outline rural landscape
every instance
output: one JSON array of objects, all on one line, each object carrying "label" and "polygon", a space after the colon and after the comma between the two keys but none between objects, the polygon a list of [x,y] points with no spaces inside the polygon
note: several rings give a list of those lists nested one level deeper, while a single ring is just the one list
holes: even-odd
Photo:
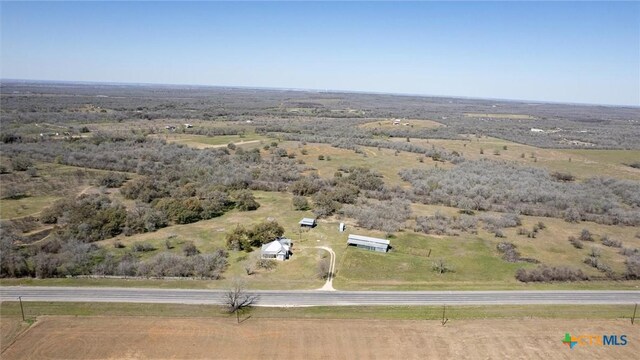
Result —
[{"label": "rural landscape", "polygon": [[[383,95],[193,87],[116,86],[52,83],[2,82],[2,285],[141,287],[227,289],[240,280],[248,290],[315,290],[329,285],[331,290],[637,290],[640,285],[640,132],[637,109]],[[261,246],[279,238],[291,239],[291,256],[285,261],[262,258]],[[346,244],[349,233],[389,240],[387,252],[370,251]],[[6,321],[17,316],[15,303],[2,303],[3,332],[20,333],[19,324]],[[630,317],[631,308],[620,306],[595,311],[595,318]],[[535,306],[510,312],[491,311],[490,317],[517,317],[545,311]],[[464,319],[486,318],[487,308],[466,309]],[[438,318],[441,310],[435,307],[418,309],[414,316]],[[395,309],[383,317],[413,319],[406,311]],[[304,217],[316,220],[315,226],[303,227],[299,223]],[[287,316],[326,316],[322,311]],[[344,357],[370,357],[363,353],[354,353]],[[37,306],[47,316],[46,302]],[[140,309],[115,314],[136,314]]]},{"label": "rural landscape", "polygon": [[413,1],[0,1],[0,360],[45,359],[224,359],[381,359],[638,359],[640,346],[640,2]]}]

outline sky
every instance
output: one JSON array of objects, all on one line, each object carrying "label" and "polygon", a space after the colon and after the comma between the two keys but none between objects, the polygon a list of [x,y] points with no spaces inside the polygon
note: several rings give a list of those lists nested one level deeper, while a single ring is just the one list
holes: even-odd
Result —
[{"label": "sky", "polygon": [[264,87],[375,92],[640,106],[640,2],[250,2],[4,2],[0,3],[0,77],[4,79],[50,80]]}]

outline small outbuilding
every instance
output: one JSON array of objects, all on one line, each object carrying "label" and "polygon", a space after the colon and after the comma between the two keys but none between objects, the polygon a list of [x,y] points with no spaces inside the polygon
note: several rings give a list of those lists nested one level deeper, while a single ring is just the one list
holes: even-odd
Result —
[{"label": "small outbuilding", "polygon": [[344,232],[346,230],[346,226],[345,223],[340,223],[339,226],[339,230],[340,232]]},{"label": "small outbuilding", "polygon": [[389,240],[370,237],[359,235],[349,234],[347,242],[348,245],[357,247],[372,251],[383,252],[387,252],[389,248],[390,241]]},{"label": "small outbuilding", "polygon": [[283,261],[288,259],[292,253],[291,249],[292,247],[292,240],[284,238],[280,238],[273,241],[269,243],[262,245],[261,250],[261,259],[273,259]]},{"label": "small outbuilding", "polygon": [[316,226],[316,219],[312,218],[303,218],[299,223],[301,227],[308,227],[312,228]]}]

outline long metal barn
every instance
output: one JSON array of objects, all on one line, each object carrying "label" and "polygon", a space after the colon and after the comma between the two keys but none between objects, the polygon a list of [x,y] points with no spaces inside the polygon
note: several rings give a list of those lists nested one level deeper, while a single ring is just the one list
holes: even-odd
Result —
[{"label": "long metal barn", "polygon": [[390,241],[389,240],[370,237],[359,235],[350,234],[348,237],[347,244],[368,250],[372,251],[383,252],[387,252],[389,248]]}]

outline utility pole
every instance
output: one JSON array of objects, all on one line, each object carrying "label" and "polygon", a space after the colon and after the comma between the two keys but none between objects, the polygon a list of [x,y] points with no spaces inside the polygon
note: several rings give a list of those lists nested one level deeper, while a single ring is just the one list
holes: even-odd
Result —
[{"label": "utility pole", "polygon": [[443,309],[442,322],[441,320],[442,326],[446,326],[445,325],[448,320],[449,319],[445,317],[446,311],[446,305],[447,304],[443,305]]},{"label": "utility pole", "polygon": [[21,310],[22,318],[23,321],[26,321],[25,318],[23,306],[21,298],[21,296],[18,297],[19,301]]},{"label": "utility pole", "polygon": [[637,302],[634,307],[634,310],[633,315],[631,319],[631,323],[633,326],[635,318],[636,314],[637,306]]}]

